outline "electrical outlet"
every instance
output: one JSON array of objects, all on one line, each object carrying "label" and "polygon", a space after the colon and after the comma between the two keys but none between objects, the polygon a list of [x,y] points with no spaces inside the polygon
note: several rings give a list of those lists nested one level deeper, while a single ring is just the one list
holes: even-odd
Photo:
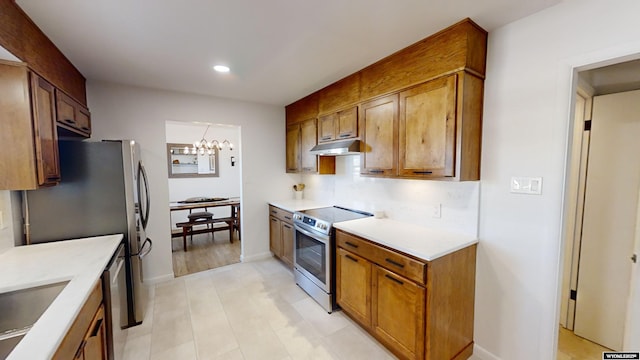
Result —
[{"label": "electrical outlet", "polygon": [[435,218],[441,218],[441,204],[434,204],[432,208],[432,217]]}]

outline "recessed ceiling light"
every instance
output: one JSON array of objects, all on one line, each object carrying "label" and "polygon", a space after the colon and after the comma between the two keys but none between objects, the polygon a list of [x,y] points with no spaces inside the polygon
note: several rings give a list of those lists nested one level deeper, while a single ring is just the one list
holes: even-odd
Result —
[{"label": "recessed ceiling light", "polygon": [[216,65],[213,67],[215,71],[219,72],[226,73],[230,71],[230,68],[226,66],[222,65]]}]

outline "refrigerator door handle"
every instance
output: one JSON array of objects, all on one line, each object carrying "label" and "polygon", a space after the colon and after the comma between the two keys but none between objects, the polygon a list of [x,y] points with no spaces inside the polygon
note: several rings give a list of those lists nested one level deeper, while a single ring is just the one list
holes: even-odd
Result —
[{"label": "refrigerator door handle", "polygon": [[139,202],[141,202],[143,194],[141,190],[144,183],[144,194],[146,205],[144,208],[140,208],[140,215],[143,229],[146,229],[149,217],[150,205],[149,189],[148,182],[145,169],[141,161],[138,164],[138,171],[137,182]]},{"label": "refrigerator door handle", "polygon": [[[139,253],[136,255],[140,258],[138,259],[143,259],[146,255],[150,254],[149,253],[152,249],[152,240],[148,238],[146,238],[140,249]],[[148,249],[147,247],[148,244]]]}]

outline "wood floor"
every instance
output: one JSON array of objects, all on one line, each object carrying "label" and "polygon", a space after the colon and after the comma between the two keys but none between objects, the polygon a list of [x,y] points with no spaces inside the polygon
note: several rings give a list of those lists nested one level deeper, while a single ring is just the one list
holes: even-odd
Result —
[{"label": "wood floor", "polygon": [[571,331],[566,329],[561,326],[559,331],[558,350],[557,360],[602,360],[602,352],[611,350],[576,335]]},{"label": "wood floor", "polygon": [[200,234],[194,235],[192,242],[187,237],[187,252],[183,252],[182,237],[177,237],[172,239],[172,248],[173,270],[176,277],[203,271],[223,266],[240,262],[241,246],[236,233],[235,234],[233,243],[229,243],[229,235],[228,231],[215,232],[215,242],[211,233]]}]

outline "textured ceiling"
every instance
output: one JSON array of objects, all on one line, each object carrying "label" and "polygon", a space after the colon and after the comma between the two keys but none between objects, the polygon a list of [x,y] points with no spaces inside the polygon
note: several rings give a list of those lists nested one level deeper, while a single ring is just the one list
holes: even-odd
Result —
[{"label": "textured ceiling", "polygon": [[[89,80],[96,80],[193,93],[278,105],[284,105],[325,86],[468,16],[488,31],[558,3],[559,0],[330,0],[319,1],[299,0],[136,0],[87,1],[83,0],[17,0],[19,5]],[[231,74],[218,74],[210,69],[215,64],[225,64],[231,67]]]}]

